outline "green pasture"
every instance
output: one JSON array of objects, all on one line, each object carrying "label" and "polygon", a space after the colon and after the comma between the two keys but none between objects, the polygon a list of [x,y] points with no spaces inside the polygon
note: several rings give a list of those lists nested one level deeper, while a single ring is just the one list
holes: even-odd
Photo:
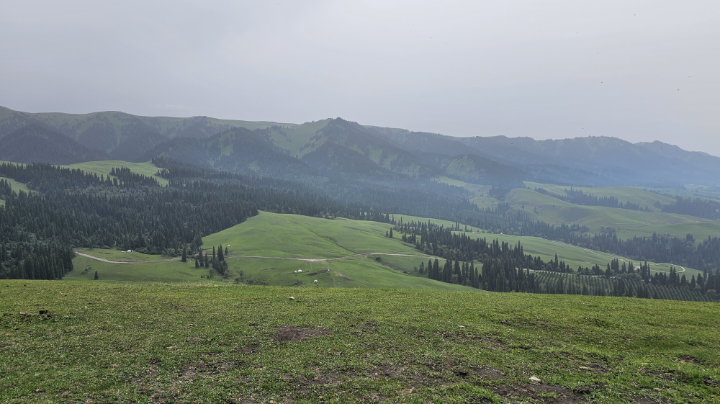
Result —
[{"label": "green pasture", "polygon": [[[525,253],[535,256],[539,256],[546,262],[554,258],[555,253],[558,255],[558,259],[570,265],[573,270],[577,270],[577,266],[587,267],[591,267],[597,264],[604,269],[610,261],[617,258],[628,263],[633,262],[634,266],[639,266],[643,262],[612,254],[583,248],[558,241],[554,241],[536,237],[507,235],[491,233],[477,232],[464,234],[476,238],[485,238],[489,240],[497,239],[515,246],[519,240]],[[659,263],[649,262],[651,272],[664,272],[669,273],[671,265],[681,272],[686,275],[688,281],[691,276],[696,276],[702,272],[688,267],[684,267],[685,271],[682,272],[682,267],[665,263]]]},{"label": "green pasture", "polygon": [[65,167],[75,169],[79,169],[87,173],[99,175],[109,176],[112,168],[127,168],[135,173],[152,177],[156,179],[160,185],[167,186],[168,182],[166,179],[156,175],[158,168],[150,162],[138,163],[134,163],[117,160],[107,160],[105,161],[95,161],[80,163],[64,166]]},{"label": "green pasture", "polygon": [[[128,263],[118,264],[104,262],[78,255],[73,261],[74,270],[65,275],[63,280],[72,281],[86,281],[99,282],[94,280],[94,273],[98,272],[99,281],[104,282],[185,282],[196,283],[208,282],[212,280],[203,278],[209,271],[195,269],[194,262],[183,263],[178,260],[147,263]],[[95,249],[90,255],[108,259],[104,252],[113,252],[109,250]]]},{"label": "green pasture", "polygon": [[99,282],[0,280],[0,402],[13,403],[83,402],[264,403],[370,402],[435,403],[714,403],[720,402],[720,345],[718,304],[627,298],[509,293],[370,289],[262,287],[225,284],[114,284]]},{"label": "green pasture", "polygon": [[296,215],[277,214],[261,211],[257,216],[252,217],[240,224],[220,232],[203,237],[203,248],[210,249],[214,246],[228,246],[229,255],[298,258],[334,258],[363,253],[375,252],[417,254],[413,247],[401,242],[398,235],[392,239],[385,237],[385,233],[391,229],[392,225],[378,222],[351,220],[343,218],[327,219]]},{"label": "green pasture", "polygon": [[[28,193],[34,193],[35,191],[30,190],[25,184],[18,182],[13,179],[0,176],[0,180],[4,180],[8,181],[13,192],[17,192],[22,191]],[[4,206],[5,205],[5,201],[1,199],[0,200],[0,206]]]},{"label": "green pasture", "polygon": [[[668,197],[637,188],[631,187],[571,187],[575,190],[581,191],[587,194],[591,194],[598,197],[616,197],[620,202],[624,203],[629,202],[639,204],[641,208],[647,208],[654,212],[661,210],[654,206],[656,202],[662,205],[667,205],[676,201],[672,198]],[[550,192],[558,195],[565,196],[566,194],[565,189],[569,190],[571,186],[547,184],[530,182],[525,182],[525,185],[532,190],[536,188],[543,188]]]},{"label": "green pasture", "polygon": [[[384,264],[385,255],[378,261],[375,256],[357,256],[334,260],[303,261],[291,259],[227,258],[229,273],[227,277],[223,277],[206,268],[195,268],[193,258],[184,263],[177,259],[170,261],[152,262],[140,261],[136,263],[111,263],[94,260],[83,256],[77,256],[74,260],[75,269],[65,276],[64,280],[75,281],[134,283],[138,282],[241,283],[261,285],[334,288],[371,288],[418,289],[475,290],[467,287],[430,280],[410,271],[405,274],[402,266]],[[89,255],[107,258],[109,250],[94,249]],[[98,281],[94,280],[94,272],[98,272]],[[386,257],[393,259],[402,257]],[[318,280],[317,284],[312,282]]]},{"label": "green pasture", "polygon": [[[282,286],[361,288],[470,289],[427,279],[425,274],[420,274],[414,270],[434,257],[426,256],[400,240],[400,233],[392,239],[384,236],[390,225],[383,223],[342,219],[326,219],[262,212],[245,222],[220,232],[204,237],[204,252],[211,253],[212,247],[220,245],[228,249],[228,274],[224,278],[205,268],[194,268],[194,256],[189,256],[187,264],[180,262],[179,258],[102,249],[77,249],[79,253],[117,263],[102,262],[79,255],[74,259],[75,269],[64,279],[93,281],[95,270],[102,282],[228,282]],[[604,268],[612,259],[618,258],[629,263],[630,259],[535,237],[483,233],[469,227],[473,232],[466,235],[516,244],[519,240],[527,253],[540,256],[546,262],[554,258],[555,254],[573,268],[599,265]],[[455,225],[451,222],[404,215],[395,215],[396,221],[428,221],[448,227]],[[670,264],[649,263],[652,271],[669,272]],[[700,272],[686,267],[685,273],[688,278]],[[328,270],[313,277],[307,274]]]},{"label": "green pasture", "polygon": [[531,218],[547,222],[556,225],[574,223],[588,227],[590,233],[599,232],[602,227],[611,227],[616,229],[618,237],[623,239],[635,236],[650,236],[654,233],[672,235],[683,239],[689,233],[694,235],[696,241],[712,236],[716,237],[720,236],[720,221],[713,221],[696,217],[678,214],[655,212],[646,212],[615,208],[576,205],[527,189],[515,189],[508,195],[508,201],[513,207],[525,210]]}]

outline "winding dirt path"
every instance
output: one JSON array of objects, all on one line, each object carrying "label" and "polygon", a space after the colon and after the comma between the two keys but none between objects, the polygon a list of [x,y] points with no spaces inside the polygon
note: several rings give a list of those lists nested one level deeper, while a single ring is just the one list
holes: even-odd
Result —
[{"label": "winding dirt path", "polygon": [[[431,258],[433,256],[412,254],[402,254],[386,253],[373,252],[369,253],[363,253],[331,258],[303,258],[281,257],[252,256],[240,255],[228,255],[227,258],[243,258],[264,259],[289,260],[311,262],[320,262],[338,260],[361,256],[366,257],[370,255],[400,256],[411,257],[416,257]],[[155,263],[180,260],[180,257],[159,260],[143,261],[115,261],[93,256],[88,254],[77,251],[75,251],[76,254],[87,258],[102,262],[114,264],[136,264]]]},{"label": "winding dirt path", "polygon": [[180,260],[181,258],[179,257],[160,260],[144,261],[115,261],[102,258],[93,256],[77,251],[75,251],[76,254],[81,256],[102,262],[110,263],[115,264],[136,264],[151,263],[155,263],[171,261]]}]

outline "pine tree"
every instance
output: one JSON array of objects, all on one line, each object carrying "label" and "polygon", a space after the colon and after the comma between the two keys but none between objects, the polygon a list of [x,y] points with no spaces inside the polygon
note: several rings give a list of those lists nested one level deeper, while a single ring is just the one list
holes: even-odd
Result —
[{"label": "pine tree", "polygon": [[99,272],[95,271],[94,276],[94,280],[98,280],[99,278],[98,273]]},{"label": "pine tree", "polygon": [[186,248],[183,248],[181,260],[183,263],[187,262],[187,253]]}]

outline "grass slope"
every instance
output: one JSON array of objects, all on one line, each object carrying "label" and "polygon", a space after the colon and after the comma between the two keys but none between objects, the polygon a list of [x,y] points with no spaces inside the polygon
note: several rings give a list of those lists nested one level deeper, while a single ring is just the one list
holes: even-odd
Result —
[{"label": "grass slope", "polygon": [[[576,190],[599,197],[606,197],[610,196],[615,197],[622,203],[629,202],[639,204],[641,208],[647,208],[654,212],[661,210],[654,206],[656,202],[662,205],[668,205],[676,201],[672,198],[632,187],[572,187]],[[552,193],[563,196],[566,195],[565,190],[571,188],[567,186],[529,182],[525,182],[526,186],[531,189],[538,188],[543,188]]]},{"label": "grass slope", "polygon": [[128,168],[135,173],[153,177],[158,181],[160,185],[165,186],[168,184],[168,180],[156,175],[158,168],[153,164],[149,162],[141,163],[134,163],[117,160],[107,160],[105,161],[94,161],[62,166],[65,167],[75,169],[79,169],[85,172],[99,175],[109,176],[112,168]]},{"label": "grass slope", "polygon": [[[75,270],[65,276],[66,280],[92,281],[96,270],[101,281],[116,282],[219,282],[238,281],[248,283],[287,286],[353,288],[391,288],[475,290],[471,288],[430,280],[415,273],[412,267],[429,258],[399,240],[384,237],[391,225],[375,222],[340,219],[330,220],[294,215],[284,215],[263,212],[236,226],[203,238],[205,250],[209,253],[213,246],[229,246],[227,261],[231,275],[227,280],[218,276],[208,279],[209,269],[196,269],[192,258],[185,264],[173,258],[99,249],[79,249],[78,252],[109,261],[123,261],[132,263],[112,263],[99,261],[79,255],[74,260]],[[388,256],[371,253],[414,255],[412,257]],[[319,270],[323,272],[308,277]],[[295,273],[299,268],[303,273]]]},{"label": "grass slope", "polygon": [[[79,253],[118,263],[101,262],[78,254],[74,261],[75,270],[65,276],[66,280],[92,281],[96,270],[101,281],[114,282],[239,282],[262,285],[337,288],[397,288],[471,290],[462,286],[433,281],[419,275],[414,269],[431,259],[396,238],[390,239],[384,236],[390,225],[376,222],[350,220],[341,218],[332,220],[262,212],[243,223],[215,234],[204,237],[204,248],[210,253],[213,246],[227,246],[229,254],[226,259],[231,275],[225,279],[218,276],[208,278],[210,271],[204,268],[195,269],[192,256],[185,264],[176,258],[98,249],[78,249]],[[546,262],[558,254],[559,258],[574,268],[578,266],[589,267],[597,264],[603,267],[614,258],[629,259],[539,238],[482,233],[475,229],[475,233],[466,233],[472,237],[482,237],[514,243],[521,242],[527,253],[541,256]],[[452,222],[395,214],[396,220],[430,222],[452,227]],[[668,272],[671,265],[651,263],[651,270]],[[686,268],[686,277],[699,274],[694,269]]]},{"label": "grass slope", "polygon": [[720,221],[712,221],[691,216],[670,213],[646,212],[615,208],[575,205],[550,196],[527,189],[513,189],[508,196],[508,201],[514,208],[524,208],[532,218],[557,225],[564,223],[576,223],[588,227],[590,233],[600,232],[601,227],[615,227],[618,237],[623,239],[635,236],[650,236],[654,233],[671,235],[682,238],[689,233],[695,237],[696,241],[704,239],[710,236],[716,237],[720,236]]},{"label": "grass slope", "polygon": [[[289,402],[300,403],[377,401],[400,402],[477,402],[628,403],[639,402],[720,403],[717,381],[720,376],[720,322],[716,304],[604,297],[396,290],[346,290],[204,285],[117,285],[98,283],[0,280],[0,375],[0,402]],[[45,321],[38,311],[49,310]],[[531,375],[542,380],[532,384]]]},{"label": "grass slope", "polygon": [[[33,193],[36,191],[31,191],[25,184],[18,182],[13,179],[0,176],[0,180],[4,180],[8,181],[13,192],[17,192],[22,191],[28,193]],[[0,206],[4,206],[5,205],[5,201],[1,199],[0,200]]]},{"label": "grass slope", "polygon": [[[628,262],[641,263],[625,257],[588,249],[556,241],[536,237],[507,235],[503,234],[489,233],[479,229],[468,227],[472,232],[463,233],[472,238],[484,238],[489,241],[495,239],[515,245],[519,241],[523,247],[526,254],[538,255],[546,262],[558,255],[559,260],[565,261],[575,270],[578,266],[591,267],[597,264],[604,268],[613,259],[617,258]],[[454,225],[454,222],[403,215],[395,215],[397,221],[402,217],[404,221],[418,221],[425,222],[429,220],[434,224],[450,227]],[[649,262],[651,272],[669,272],[671,265],[666,263],[659,263]],[[685,266],[685,275],[689,280],[692,275],[696,276],[703,272]],[[460,223],[460,228],[464,230],[464,225]],[[417,265],[421,262],[417,259]]]}]

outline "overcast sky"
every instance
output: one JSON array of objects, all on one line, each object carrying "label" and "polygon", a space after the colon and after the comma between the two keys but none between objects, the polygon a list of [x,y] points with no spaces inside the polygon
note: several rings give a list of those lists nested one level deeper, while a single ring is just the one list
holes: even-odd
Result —
[{"label": "overcast sky", "polygon": [[45,1],[0,1],[0,105],[21,111],[82,113],[115,109],[139,115],[195,116],[299,123],[336,116],[359,123],[462,136],[528,136],[536,138],[562,138],[582,136],[616,136],[633,142],[658,140],[720,156],[720,1],[698,1],[469,1],[465,2],[317,1]]}]

